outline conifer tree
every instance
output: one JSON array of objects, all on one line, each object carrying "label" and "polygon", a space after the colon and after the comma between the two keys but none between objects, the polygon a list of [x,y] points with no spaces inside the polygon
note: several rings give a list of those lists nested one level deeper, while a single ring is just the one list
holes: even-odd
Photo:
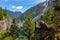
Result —
[{"label": "conifer tree", "polygon": [[47,22],[47,25],[51,26],[49,25],[54,25],[54,22],[53,21],[55,16],[54,11],[50,8],[49,7],[47,11],[43,16],[43,20],[46,24]]},{"label": "conifer tree", "polygon": [[6,18],[7,14],[6,9],[4,11],[3,9],[3,14]]},{"label": "conifer tree", "polygon": [[0,20],[4,19],[3,18],[3,11],[1,7],[0,8]]},{"label": "conifer tree", "polygon": [[12,36],[13,40],[16,40],[17,36],[18,38],[18,33],[19,29],[16,25],[16,20],[14,18],[10,29],[10,35]]},{"label": "conifer tree", "polygon": [[25,33],[24,31],[25,34],[28,38],[28,40],[31,40],[32,34],[33,36],[34,28],[34,23],[32,21],[31,17],[27,17],[23,25],[24,29]]}]

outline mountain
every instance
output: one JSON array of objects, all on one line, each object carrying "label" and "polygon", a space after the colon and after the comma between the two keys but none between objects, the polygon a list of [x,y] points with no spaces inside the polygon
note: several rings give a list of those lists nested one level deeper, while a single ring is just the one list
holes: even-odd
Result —
[{"label": "mountain", "polygon": [[27,16],[31,16],[33,18],[42,13],[42,12],[45,7],[44,3],[45,5],[46,3],[47,2],[43,2],[41,3],[40,3],[37,5],[29,9],[17,18],[21,20],[22,20],[26,18]]},{"label": "mountain", "polygon": [[15,12],[8,10],[7,11],[7,15],[11,17],[12,18],[16,18],[22,14],[21,12]]},{"label": "mountain", "polygon": [[33,21],[39,21],[41,18],[41,14],[45,14],[48,10],[50,8],[51,9],[55,8],[53,6],[53,2],[54,1],[50,0],[47,2],[48,1],[44,2],[48,4],[45,5],[45,7],[40,15],[39,15],[34,18],[33,17]]}]

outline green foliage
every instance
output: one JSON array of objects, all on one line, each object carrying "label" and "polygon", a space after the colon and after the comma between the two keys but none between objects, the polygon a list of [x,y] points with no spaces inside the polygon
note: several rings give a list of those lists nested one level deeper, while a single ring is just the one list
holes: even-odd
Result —
[{"label": "green foliage", "polygon": [[5,18],[9,19],[9,16],[7,15],[6,8],[4,11],[0,6],[0,20],[3,20]]},{"label": "green foliage", "polygon": [[16,25],[16,22],[14,18],[13,21],[13,22],[10,29],[10,35],[12,36],[13,40],[14,40],[18,37],[20,37],[18,35],[19,29]]},{"label": "green foliage", "polygon": [[40,39],[40,35],[39,34],[35,34],[35,40],[39,40]]},{"label": "green foliage", "polygon": [[[47,24],[48,27],[53,27],[55,31],[56,30],[56,31],[60,29],[59,25],[60,26],[60,22],[59,22],[59,19],[57,15],[60,15],[57,13],[57,15],[55,14],[55,11],[50,8],[48,8],[48,11],[43,15],[43,20]],[[58,11],[57,11],[58,12]]]},{"label": "green foliage", "polygon": [[53,22],[53,20],[55,16],[54,11],[50,8],[49,7],[47,11],[43,16],[43,21],[49,25],[55,24]]},{"label": "green foliage", "polygon": [[6,10],[3,10],[3,15],[6,16],[7,16]]},{"label": "green foliage", "polygon": [[8,34],[8,33],[7,29],[6,31],[0,31],[0,40],[4,39]]},{"label": "green foliage", "polygon": [[2,40],[12,40],[12,37],[10,36],[6,37]]},{"label": "green foliage", "polygon": [[1,6],[0,9],[0,20],[3,20],[3,12]]},{"label": "green foliage", "polygon": [[19,33],[19,29],[16,25],[16,22],[14,18],[13,21],[13,22],[11,26],[10,30],[0,31],[0,40],[16,40],[16,38],[19,38],[18,31]]},{"label": "green foliage", "polygon": [[5,32],[4,31],[0,31],[0,39],[3,37]]},{"label": "green foliage", "polygon": [[3,9],[3,14],[4,18],[10,19],[8,18],[10,18],[7,14],[6,8],[4,11]]},{"label": "green foliage", "polygon": [[23,37],[25,38],[18,38],[15,40],[28,40],[27,37]]},{"label": "green foliage", "polygon": [[25,33],[25,34],[29,39],[31,37],[34,31],[34,24],[31,18],[32,17],[27,17],[23,25]]},{"label": "green foliage", "polygon": [[17,40],[15,39],[19,37],[18,32],[19,32],[19,28],[16,26],[16,22],[14,18],[13,21],[13,22],[11,26],[10,30],[2,31],[0,33],[0,40]]}]

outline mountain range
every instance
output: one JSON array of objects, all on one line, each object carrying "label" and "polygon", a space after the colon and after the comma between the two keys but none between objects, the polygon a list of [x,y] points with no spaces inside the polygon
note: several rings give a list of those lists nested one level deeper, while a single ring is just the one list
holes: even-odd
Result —
[{"label": "mountain range", "polygon": [[23,12],[15,12],[8,10],[7,11],[7,15],[11,17],[9,18],[15,18],[19,17],[22,13]]},{"label": "mountain range", "polygon": [[34,18],[39,15],[41,14],[45,7],[45,5],[44,5],[46,2],[47,1],[40,3],[37,5],[32,7],[26,11],[21,15],[18,17],[18,19],[23,20],[28,16],[32,16],[30,17]]},{"label": "mountain range", "polygon": [[[16,18],[20,20],[25,20],[26,17],[31,16],[32,18],[36,18],[37,16],[41,14],[47,5],[46,4],[47,2],[46,1],[41,3],[40,3],[34,6],[27,10],[23,13],[19,12],[14,12],[7,10],[8,15],[12,18]],[[52,7],[52,6],[51,3],[52,5],[51,1],[48,1],[48,6]]]}]

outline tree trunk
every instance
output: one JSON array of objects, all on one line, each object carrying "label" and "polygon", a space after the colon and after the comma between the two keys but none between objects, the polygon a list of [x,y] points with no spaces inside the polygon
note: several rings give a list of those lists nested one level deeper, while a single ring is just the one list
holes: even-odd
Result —
[{"label": "tree trunk", "polygon": [[29,29],[28,40],[31,40],[31,36],[30,31]]}]

